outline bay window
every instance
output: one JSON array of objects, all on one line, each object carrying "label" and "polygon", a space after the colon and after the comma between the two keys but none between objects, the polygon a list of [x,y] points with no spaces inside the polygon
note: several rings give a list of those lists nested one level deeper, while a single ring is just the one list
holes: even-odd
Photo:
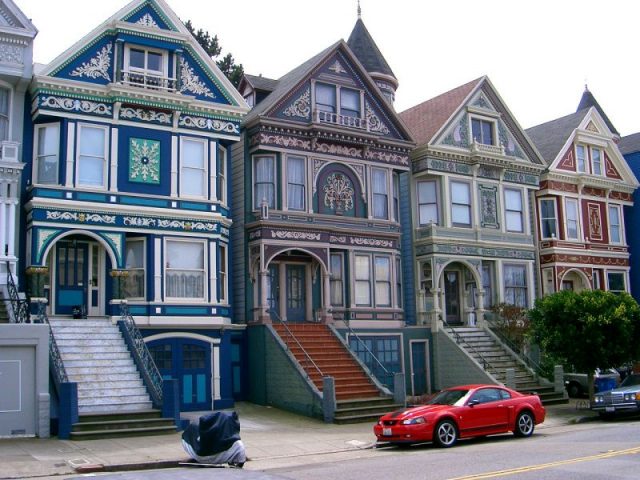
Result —
[{"label": "bay window", "polygon": [[269,208],[275,208],[275,156],[256,156],[254,159],[254,209],[260,209],[262,202],[265,200]]},{"label": "bay window", "polygon": [[8,88],[0,88],[0,141],[9,140],[9,115],[11,92]]},{"label": "bay window", "polygon": [[104,127],[81,124],[78,127],[78,145],[77,156],[76,185],[88,187],[106,188],[107,168],[107,136],[108,128]]},{"label": "bay window", "polygon": [[420,181],[417,186],[418,194],[418,205],[419,225],[427,225],[431,223],[438,224],[438,213],[437,190],[437,186],[436,181]]},{"label": "bay window", "polygon": [[403,307],[402,284],[402,276],[401,263],[401,259],[398,255],[395,260],[395,275],[396,283],[397,307]]},{"label": "bay window", "polygon": [[379,219],[388,219],[388,192],[387,171],[382,169],[373,168],[372,171],[373,205],[373,217]]},{"label": "bay window", "polygon": [[579,226],[578,203],[577,199],[567,198],[565,200],[566,231],[566,238],[568,239],[575,240],[579,239]]},{"label": "bay window", "polygon": [[452,222],[453,226],[462,227],[471,227],[471,198],[470,187],[469,183],[453,181],[451,183],[451,202]]},{"label": "bay window", "polygon": [[375,256],[375,306],[390,307],[391,305],[391,270],[390,257]]},{"label": "bay window", "polygon": [[557,226],[556,203],[555,199],[551,198],[546,199],[540,199],[540,210],[541,232],[541,238],[557,238]]},{"label": "bay window", "polygon": [[186,299],[205,299],[205,242],[199,241],[166,240],[165,263],[165,295],[167,298]]},{"label": "bay window", "polygon": [[127,45],[125,49],[124,62],[124,82],[149,88],[155,89],[159,88],[166,89],[174,86],[168,84],[167,78],[167,70],[168,66],[167,55],[165,51],[152,49],[141,46],[131,46]]},{"label": "bay window", "polygon": [[125,298],[130,299],[145,299],[145,243],[143,239],[126,239],[125,263],[125,267],[129,274],[124,278]]},{"label": "bay window", "polygon": [[355,302],[357,306],[371,306],[371,260],[370,256],[364,255],[355,255]]},{"label": "bay window", "polygon": [[218,145],[217,151],[218,153],[218,165],[217,188],[217,196],[219,201],[224,204],[227,204],[227,159],[227,152],[226,148],[222,145]]},{"label": "bay window", "polygon": [[305,210],[305,180],[306,176],[305,161],[305,157],[291,156],[287,156],[287,205],[289,210]]},{"label": "bay window", "polygon": [[220,303],[228,303],[229,300],[228,295],[228,263],[227,246],[220,243],[219,248],[219,276],[218,280],[220,287]]},{"label": "bay window", "polygon": [[53,124],[37,125],[35,135],[37,144],[35,149],[36,153],[34,183],[39,184],[54,185],[58,184],[59,160],[60,127],[58,123]]},{"label": "bay window", "polygon": [[621,223],[621,219],[620,206],[616,205],[609,205],[609,233],[610,243],[622,243]]},{"label": "bay window", "polygon": [[180,169],[181,187],[180,191],[181,196],[185,196],[202,198],[206,197],[206,190],[207,170],[206,166],[207,160],[207,153],[206,142],[198,139],[182,138],[181,141],[181,171]]},{"label": "bay window", "polygon": [[523,208],[522,193],[520,190],[512,189],[505,189],[504,193],[505,199],[505,209],[506,229],[510,232],[524,232],[523,217]]},{"label": "bay window", "polygon": [[393,199],[393,213],[394,217],[393,218],[396,222],[400,222],[399,193],[400,186],[399,185],[399,175],[395,171],[392,175]]},{"label": "bay window", "polygon": [[524,308],[527,308],[528,304],[527,273],[525,265],[512,265],[506,264],[503,271],[504,277],[504,303]]},{"label": "bay window", "polygon": [[330,260],[331,275],[330,280],[330,298],[332,306],[344,306],[344,280],[343,257],[342,253],[330,253]]},{"label": "bay window", "polygon": [[597,175],[602,175],[602,151],[598,148],[593,148],[592,146],[591,150],[592,170],[592,174]]}]

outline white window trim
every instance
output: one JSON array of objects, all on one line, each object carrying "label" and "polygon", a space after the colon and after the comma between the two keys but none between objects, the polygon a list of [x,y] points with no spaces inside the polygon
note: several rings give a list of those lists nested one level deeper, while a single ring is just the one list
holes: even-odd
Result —
[{"label": "white window trim", "polygon": [[[110,160],[108,156],[109,146],[109,126],[87,123],[78,123],[77,128],[75,152],[75,180],[74,185],[86,189],[106,190],[109,182],[108,177],[108,169]],[[104,140],[103,163],[103,183],[101,186],[93,185],[85,185],[80,183],[79,175],[80,165],[80,155],[81,157],[80,147],[82,136],[82,129],[87,128],[101,129],[103,132]]]},{"label": "white window trim", "polygon": [[[320,81],[312,80],[312,103],[314,112],[317,111],[316,104],[316,97],[315,93],[317,84],[321,84],[329,86],[334,88],[336,93],[336,98],[335,113],[338,117],[343,114],[341,114],[341,90],[342,86],[337,84],[332,83],[325,81]],[[360,92],[360,113],[359,117],[352,117],[354,118],[358,118],[362,120],[364,117],[364,104],[363,100],[364,96],[364,91],[361,89],[352,87],[344,86],[344,88],[353,91]]]},{"label": "white window trim", "polygon": [[[613,244],[618,245],[624,244],[624,236],[623,225],[624,221],[622,216],[623,214],[621,206],[617,204],[608,204],[607,212],[607,216],[609,233],[609,243]],[[620,240],[617,242],[612,241],[612,227],[610,211],[612,208],[618,210],[618,227]]]},{"label": "white window trim", "polygon": [[531,305],[531,296],[533,285],[531,281],[529,269],[529,264],[525,263],[511,262],[502,262],[501,267],[501,282],[502,302],[507,302],[506,296],[507,286],[505,278],[506,278],[505,271],[507,267],[524,267],[525,277],[525,287],[510,287],[513,288],[524,288],[526,291],[526,304],[523,308],[528,309]]},{"label": "white window trim", "polygon": [[[372,264],[373,295],[373,303],[375,308],[391,308],[394,304],[393,299],[394,295],[393,291],[396,285],[394,274],[395,265],[393,263],[393,258],[389,255],[374,254]],[[378,280],[376,277],[376,260],[379,258],[385,258],[388,262],[388,280]],[[379,304],[377,296],[377,283],[384,283],[388,285],[389,297],[389,304]]]},{"label": "white window trim", "polygon": [[497,124],[496,120],[492,118],[479,115],[474,115],[472,113],[469,117],[469,124],[468,126],[470,139],[469,137],[470,144],[475,143],[473,132],[473,120],[478,120],[483,122],[492,123],[492,144],[486,144],[478,142],[478,145],[487,145],[496,146],[498,141],[497,136],[498,133],[497,128]]},{"label": "white window trim", "polygon": [[14,94],[14,87],[6,82],[0,80],[0,88],[6,89],[8,92],[7,117],[7,141],[12,141],[13,137],[13,127],[12,123],[13,116]]},{"label": "white window trim", "polygon": [[[504,203],[503,214],[504,216],[503,223],[505,227],[505,231],[511,233],[527,233],[525,218],[527,217],[525,197],[523,190],[519,188],[505,187],[503,191],[503,199]],[[519,193],[521,206],[520,215],[521,230],[508,230],[507,213],[508,211],[513,212],[518,212],[515,210],[509,209],[507,206],[506,195],[507,197],[507,191],[511,191]]]},{"label": "white window trim", "polygon": [[[398,173],[391,171],[391,200],[392,218],[395,222],[400,223],[400,215],[401,217],[400,208],[400,177]],[[397,212],[396,209],[396,199],[397,201]]]},{"label": "white window trim", "polygon": [[[582,236],[580,218],[581,214],[580,207],[580,203],[577,198],[569,197],[565,197],[564,199],[565,237],[566,240],[580,240]],[[571,202],[575,202],[576,208],[576,227],[577,237],[569,237],[568,216],[568,208],[567,204]]]},{"label": "white window trim", "polygon": [[[206,240],[197,238],[189,239],[175,237],[165,237],[163,243],[163,260],[164,258],[162,269],[163,276],[162,280],[163,286],[163,293],[165,301],[179,302],[187,304],[207,302],[208,282],[208,274],[207,269],[209,264],[208,261],[208,246]],[[204,283],[203,288],[203,297],[169,297],[167,294],[167,254],[168,248],[167,244],[170,242],[195,243],[201,243],[203,247],[203,279]]]},{"label": "white window trim", "polygon": [[[183,198],[204,199],[208,199],[208,181],[209,175],[208,168],[209,158],[208,141],[197,137],[181,136],[180,141],[179,175],[180,179],[179,184],[179,196]],[[203,195],[197,195],[185,194],[183,191],[183,169],[200,170],[193,167],[188,167],[183,165],[183,156],[184,148],[183,146],[185,141],[191,142],[195,142],[203,144],[203,156],[202,163],[203,167],[202,184]]]},{"label": "white window trim", "polygon": [[[575,151],[576,167],[576,172],[579,173],[586,173],[587,171],[587,165],[589,162],[588,153],[588,149],[586,145],[580,143],[576,143],[575,146],[574,153]],[[584,155],[583,156],[583,167],[584,167],[581,171],[578,167],[578,147],[582,147]]]},{"label": "white window trim", "polygon": [[149,52],[160,54],[162,57],[162,76],[166,78],[168,75],[168,52],[165,50],[155,48],[142,45],[130,44],[126,43],[124,51],[124,58],[123,67],[125,71],[144,74],[156,75],[160,71],[150,70],[146,68],[142,69],[130,66],[130,49],[145,51],[145,64],[146,62],[146,53]]},{"label": "white window trim", "polygon": [[[589,149],[589,155],[591,174],[597,176],[605,176],[604,154],[604,150],[602,148],[591,146]],[[600,173],[596,173],[594,166],[595,165],[593,152],[596,150],[600,152]]]},{"label": "white window trim", "polygon": [[252,172],[252,209],[253,211],[260,210],[261,206],[258,202],[256,206],[256,191],[257,171],[256,167],[259,158],[271,158],[273,162],[274,173],[273,177],[274,193],[274,205],[269,207],[269,209],[276,209],[278,204],[278,171],[276,159],[277,158],[275,154],[260,154],[258,155],[253,155],[251,164]]},{"label": "white window trim", "polygon": [[[35,125],[33,143],[33,162],[32,183],[35,185],[60,185],[60,161],[61,157],[60,152],[60,148],[61,122],[50,122],[52,123],[39,124]],[[57,161],[58,167],[56,173],[56,181],[53,183],[38,183],[38,176],[39,174],[38,170],[39,158],[38,152],[39,148],[39,131],[50,127],[55,127],[58,129],[57,142],[57,155],[58,159]]]},{"label": "white window trim", "polygon": [[[353,277],[353,303],[355,307],[373,307],[375,303],[374,292],[372,292],[374,281],[373,276],[373,270],[371,254],[355,254],[353,257],[353,263],[352,267]],[[367,281],[369,285],[369,303],[365,304],[358,304],[356,290],[357,292],[357,282],[363,282]],[[368,258],[369,262],[368,275],[367,280],[362,279],[358,279],[357,275],[356,264],[356,259],[359,257],[364,257]]]},{"label": "white window trim", "polygon": [[[473,192],[471,182],[460,179],[451,178],[449,184],[450,210],[450,219],[451,227],[456,228],[473,228],[474,224],[474,207]],[[453,208],[454,204],[453,199],[453,183],[467,184],[469,191],[469,224],[455,224],[453,217]],[[458,205],[463,205],[465,204],[458,203]]]},{"label": "white window trim", "polygon": [[628,292],[628,275],[627,271],[623,270],[605,270],[604,273],[607,291],[612,291],[610,288],[609,274],[622,274],[624,286],[624,290],[613,290],[613,292]]},{"label": "white window trim", "polygon": [[[538,199],[538,212],[540,213],[538,221],[539,221],[540,235],[540,239],[557,240],[559,237],[559,228],[558,213],[557,202],[555,197],[542,197]],[[541,205],[542,201],[552,201],[554,209],[556,232],[556,237],[545,237],[544,234],[543,224],[542,211]]]},{"label": "white window trim", "polygon": [[[440,209],[441,199],[440,195],[439,183],[437,179],[424,179],[416,181],[416,203],[417,207],[416,212],[417,217],[416,220],[416,224],[420,226],[420,227],[430,225],[430,223],[421,223],[420,210],[419,192],[421,183],[433,183],[435,192],[436,200],[435,204],[437,217],[433,225],[439,225],[441,222],[441,214]],[[430,203],[424,205],[432,205]]]},{"label": "white window trim", "polygon": [[[224,243],[220,243],[218,249],[219,247],[219,255],[221,260],[219,263],[218,267],[220,274],[218,280],[220,287],[219,303],[228,304],[229,302],[229,269],[228,271],[229,258],[228,251],[229,253],[228,245]],[[223,271],[221,267],[224,267],[224,271]],[[222,252],[224,252],[224,257],[222,253]]]},{"label": "white window trim", "polygon": [[[331,259],[334,256],[340,256],[340,266],[341,264],[340,275],[341,275],[339,280],[341,282],[342,286],[341,291],[342,295],[342,303],[338,304],[333,304],[330,297],[330,303],[332,307],[345,308],[346,297],[345,268],[344,261],[345,257],[344,252],[329,252],[329,261],[332,266]],[[333,280],[334,271],[333,273],[333,269],[330,274],[330,296],[332,291],[331,286],[331,282],[334,281],[338,281],[338,280]]]},{"label": "white window trim", "polygon": [[218,176],[223,179],[217,183],[220,187],[217,192],[217,199],[224,205],[228,204],[227,198],[228,192],[227,186],[228,178],[227,174],[228,170],[228,153],[226,147],[220,144],[217,144],[217,158],[216,156],[217,164],[217,170]]},{"label": "white window trim", "polygon": [[[309,203],[308,200],[307,176],[308,166],[307,156],[292,154],[293,155],[286,154],[285,160],[287,168],[285,169],[284,176],[284,192],[283,192],[285,201],[284,204],[286,210],[290,210],[296,212],[307,212]],[[290,207],[288,193],[289,189],[288,164],[291,158],[302,160],[304,168],[303,181],[303,205],[302,209],[295,209]]]},{"label": "white window trim", "polygon": [[[144,237],[131,237],[126,239],[126,242],[136,242],[141,241],[143,246],[142,264],[143,276],[143,297],[131,297],[127,300],[138,301],[144,301],[147,296],[147,239]],[[125,254],[126,252],[126,246],[125,248]]]},{"label": "white window trim", "polygon": [[[391,215],[390,207],[389,203],[390,197],[390,186],[389,184],[390,178],[388,169],[376,167],[372,167],[370,171],[371,199],[371,218],[378,220],[389,220]],[[375,195],[384,195],[386,198],[386,213],[387,213],[385,217],[375,217]],[[379,171],[383,173],[385,178],[385,194],[377,194],[374,190],[374,171]]]}]

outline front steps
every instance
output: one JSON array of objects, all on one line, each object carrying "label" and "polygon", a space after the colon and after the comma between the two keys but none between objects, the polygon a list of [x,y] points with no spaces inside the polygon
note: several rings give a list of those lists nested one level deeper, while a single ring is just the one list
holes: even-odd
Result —
[{"label": "front steps", "polygon": [[94,438],[110,438],[118,436],[133,436],[175,432],[175,426],[171,419],[160,419],[160,412],[152,409],[152,402],[138,370],[117,325],[113,325],[110,318],[75,319],[55,317],[49,320],[69,381],[77,383],[79,422],[72,427],[71,439]]},{"label": "front steps", "polygon": [[[282,324],[274,324],[273,327],[316,387],[322,392],[323,386],[323,376],[330,376],[334,378],[335,384],[337,408],[335,414],[335,423],[353,423],[377,420],[382,415],[403,406],[393,403],[393,398],[382,393],[340,340],[323,324],[300,323],[300,324],[291,323],[287,325],[294,338],[292,338]],[[304,354],[302,348],[319,368],[322,374],[310,363]]]},{"label": "front steps", "polygon": [[459,347],[464,349],[471,356],[489,373],[501,383],[506,383],[506,370],[512,368],[515,372],[515,390],[525,393],[535,393],[539,395],[544,405],[567,403],[568,399],[563,392],[555,392],[552,384],[541,379],[527,368],[516,358],[498,341],[491,335],[482,329],[474,327],[453,327],[452,330],[463,340],[457,341]]}]

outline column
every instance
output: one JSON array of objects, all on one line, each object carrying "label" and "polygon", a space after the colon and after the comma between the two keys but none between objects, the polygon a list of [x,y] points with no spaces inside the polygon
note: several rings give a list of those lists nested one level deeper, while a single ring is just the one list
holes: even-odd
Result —
[{"label": "column", "polygon": [[475,311],[476,319],[476,325],[480,328],[484,328],[485,324],[484,319],[484,299],[485,293],[483,289],[478,288],[476,295],[476,307]]},{"label": "column", "polygon": [[268,276],[268,269],[265,268],[259,272],[260,290],[260,303],[258,307],[258,323],[267,324],[271,324],[271,318],[268,312],[267,288]]},{"label": "column", "polygon": [[[5,205],[8,209],[8,237],[6,241],[8,245],[8,256],[15,257],[15,241],[16,231],[15,233],[16,225],[16,213],[17,203],[14,199]],[[4,245],[3,247],[3,254],[4,252]]]},{"label": "column", "polygon": [[439,317],[442,315],[442,311],[440,307],[440,296],[441,290],[438,288],[432,288],[433,298],[433,311],[431,317],[431,328],[432,332],[436,332],[440,329],[442,321]]},{"label": "column", "polygon": [[322,323],[328,324],[333,323],[333,317],[331,311],[331,302],[330,293],[331,295],[330,286],[330,276],[328,272],[322,271],[323,291],[323,306]]}]

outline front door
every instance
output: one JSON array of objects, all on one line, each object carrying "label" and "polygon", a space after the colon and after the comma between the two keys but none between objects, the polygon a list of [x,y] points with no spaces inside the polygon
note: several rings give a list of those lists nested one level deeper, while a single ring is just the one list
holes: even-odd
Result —
[{"label": "front door", "polygon": [[305,321],[306,310],[305,293],[305,265],[298,265],[286,264],[286,315],[287,321],[294,322],[301,322]]},{"label": "front door", "polygon": [[57,281],[53,281],[54,285],[56,298],[56,314],[68,315],[74,313],[74,310],[80,309],[80,311],[85,312],[87,307],[88,283],[88,271],[87,267],[88,259],[88,244],[77,242],[66,242],[62,241],[57,243],[56,254],[57,263],[56,273]]},{"label": "front door", "polygon": [[279,264],[273,264],[268,266],[267,285],[267,303],[269,310],[269,314],[273,320],[280,321],[280,303],[279,299],[280,293],[279,270]]},{"label": "front door", "polygon": [[428,351],[427,346],[427,341],[413,341],[410,343],[411,353],[412,395],[421,395],[427,393],[429,389],[428,372],[428,362],[427,355]]},{"label": "front door", "polygon": [[88,315],[93,316],[98,316],[104,313],[102,308],[103,302],[102,296],[104,292],[104,286],[101,284],[104,277],[104,251],[98,243],[89,243],[89,253],[88,257],[89,263],[88,270],[90,274],[88,289]]},{"label": "front door", "polygon": [[444,284],[445,306],[445,310],[447,323],[453,324],[457,324],[461,323],[459,276],[459,272],[451,270],[444,272]]}]

